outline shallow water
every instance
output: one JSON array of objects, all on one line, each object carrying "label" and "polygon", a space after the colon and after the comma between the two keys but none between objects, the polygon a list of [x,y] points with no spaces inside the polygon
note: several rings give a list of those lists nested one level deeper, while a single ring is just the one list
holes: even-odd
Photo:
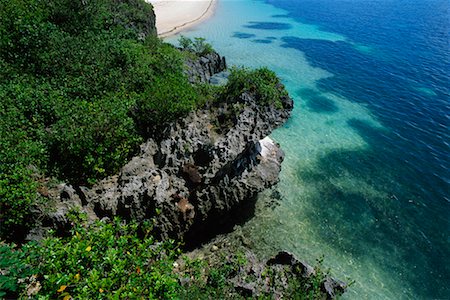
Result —
[{"label": "shallow water", "polygon": [[264,193],[258,202],[256,216],[243,226],[243,231],[253,243],[255,250],[268,255],[279,249],[290,250],[311,262],[323,255],[325,266],[332,268],[332,274],[345,280],[347,276],[356,281],[344,298],[351,299],[450,299],[450,272],[447,258],[450,254],[449,143],[449,39],[449,4],[445,1],[362,0],[334,1],[273,0],[263,1],[241,0],[231,1],[221,0],[214,18],[183,34],[206,37],[227,59],[229,64],[252,66],[268,66],[279,74],[295,101],[295,108],[291,119],[271,136],[281,144],[286,156],[279,183],[275,190]]}]

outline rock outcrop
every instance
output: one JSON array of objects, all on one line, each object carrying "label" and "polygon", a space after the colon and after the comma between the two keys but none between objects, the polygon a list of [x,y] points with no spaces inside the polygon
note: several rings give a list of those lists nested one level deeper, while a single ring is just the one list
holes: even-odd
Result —
[{"label": "rock outcrop", "polygon": [[212,76],[225,70],[227,66],[225,57],[220,56],[217,52],[213,52],[208,54],[203,55],[197,58],[195,54],[192,56],[196,58],[188,58],[184,61],[187,67],[186,72],[191,83],[199,83],[197,82],[205,83],[209,82]]},{"label": "rock outcrop", "polygon": [[266,138],[274,128],[280,125],[288,118],[292,101],[288,98],[284,99],[285,107],[279,110],[273,106],[259,106],[250,95],[241,95],[242,110],[237,117],[234,125],[226,130],[219,128],[218,114],[227,113],[227,104],[221,104],[210,109],[193,112],[185,118],[169,127],[165,133],[166,137],[160,141],[149,139],[141,148],[141,154],[130,161],[122,170],[119,175],[102,181],[87,194],[88,204],[99,217],[120,215],[124,218],[139,220],[154,218],[156,230],[164,237],[182,238],[189,232],[208,224],[217,222],[226,217],[227,213],[240,203],[254,197],[261,191],[275,184],[278,180],[283,154],[278,145]]},{"label": "rock outcrop", "polygon": [[[117,175],[106,179],[90,189],[84,188],[75,188],[65,185],[60,186],[56,195],[58,206],[55,212],[47,214],[47,224],[52,224],[58,227],[64,226],[64,216],[70,207],[76,207],[88,213],[91,218],[98,218],[120,216],[126,219],[142,220],[153,219],[155,223],[155,228],[162,237],[182,238],[188,233],[193,234],[201,228],[219,224],[225,219],[228,212],[241,203],[252,199],[261,191],[277,183],[283,157],[283,153],[277,144],[267,138],[273,129],[282,124],[289,116],[293,101],[287,97],[282,99],[283,107],[277,108],[271,105],[261,106],[248,94],[244,94],[234,103],[221,103],[209,108],[190,113],[187,117],[168,127],[162,140],[150,139],[141,146],[141,152],[122,168],[121,172]],[[228,127],[221,126],[220,116],[233,113],[232,125]],[[231,107],[238,102],[241,108],[237,116]]]},{"label": "rock outcrop", "polygon": [[[228,292],[232,295],[236,292],[246,298],[265,298],[270,294],[272,299],[303,299],[307,294],[313,299],[335,299],[345,293],[348,284],[332,277],[327,271],[322,269],[320,264],[314,267],[301,260],[291,253],[286,251],[280,251],[268,259],[261,259],[261,253],[257,254],[239,240],[244,237],[237,231],[230,234],[217,236],[207,243],[185,254],[191,260],[200,259],[206,263],[210,269],[231,269],[235,271],[222,274],[230,288]],[[176,271],[183,275],[188,267],[183,259],[178,259]],[[211,280],[206,267],[201,277],[207,280]]]},{"label": "rock outcrop", "polygon": [[[139,221],[152,219],[156,230],[161,237],[182,239],[188,235],[192,237],[204,234],[205,229],[212,229],[226,222],[228,213],[243,203],[250,201],[261,191],[277,183],[282,161],[284,155],[279,146],[267,137],[274,129],[284,123],[289,116],[293,106],[292,100],[287,96],[282,97],[280,105],[258,103],[254,96],[248,93],[244,93],[236,99],[213,103],[208,107],[192,112],[183,119],[166,127],[157,139],[151,138],[141,146],[141,153],[124,166],[119,174],[105,179],[89,189],[62,185],[50,192],[55,203],[53,212],[45,213],[43,219],[44,224],[62,229],[67,227],[67,212],[73,208],[86,212],[91,219],[119,216],[125,219]],[[200,58],[196,65],[203,66],[194,72],[202,73],[205,81],[212,73],[223,70],[224,59],[219,56],[210,54],[210,65]]]},{"label": "rock outcrop", "polygon": [[[235,277],[231,279],[235,287],[243,296],[250,297],[257,297],[265,293],[273,294],[275,299],[282,299],[286,296],[290,297],[289,285],[291,281],[300,282],[315,277],[322,293],[326,299],[335,299],[346,291],[347,284],[326,274],[318,274],[316,269],[299,259],[291,253],[284,251],[280,251],[273,257],[266,261],[260,261],[253,252],[247,251],[245,255],[247,263],[237,272]],[[267,274],[273,274],[271,280],[267,280]],[[248,281],[249,276],[252,279],[250,284]]]}]

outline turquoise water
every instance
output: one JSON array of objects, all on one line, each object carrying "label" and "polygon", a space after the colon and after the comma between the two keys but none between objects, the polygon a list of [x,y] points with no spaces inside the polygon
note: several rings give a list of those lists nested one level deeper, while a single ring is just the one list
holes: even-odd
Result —
[{"label": "turquoise water", "polygon": [[343,279],[349,277],[356,281],[344,298],[351,299],[450,299],[450,272],[447,258],[450,254],[449,145],[449,54],[449,4],[445,1],[379,1],[359,0],[337,1],[322,0],[310,1],[294,0],[284,1],[221,0],[213,18],[183,34],[206,37],[227,59],[229,65],[268,66],[279,74],[295,101],[292,118],[271,136],[281,144],[286,155],[279,183],[275,190],[264,193],[258,201],[256,216],[243,226],[243,231],[253,243],[255,250],[268,255],[279,249],[289,250],[310,262],[324,255],[324,264],[332,269],[333,275]]}]

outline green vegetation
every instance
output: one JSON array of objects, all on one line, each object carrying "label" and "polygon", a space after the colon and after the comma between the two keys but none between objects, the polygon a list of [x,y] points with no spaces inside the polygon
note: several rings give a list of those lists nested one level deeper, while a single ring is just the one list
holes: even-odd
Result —
[{"label": "green vegetation", "polygon": [[[190,85],[183,71],[184,55],[172,46],[158,40],[148,22],[153,16],[151,6],[140,0],[119,1],[105,0],[82,1],[56,0],[4,0],[0,9],[0,222],[0,236],[11,238],[17,229],[25,228],[29,219],[29,208],[36,200],[36,177],[51,176],[76,184],[92,184],[99,179],[116,172],[136,151],[140,143],[170,122],[185,115],[193,109],[215,98],[222,100],[239,97],[241,92],[253,93],[262,104],[279,103],[279,98],[285,91],[274,73],[265,68],[256,70],[233,69],[226,88],[214,88],[208,85]],[[181,36],[180,45],[189,53],[202,55],[212,52],[212,47],[202,38],[189,39]]]},{"label": "green vegetation", "polygon": [[[18,233],[25,233],[31,221],[31,208],[46,199],[38,193],[44,191],[48,182],[65,181],[77,185],[89,185],[119,170],[136,151],[145,138],[158,134],[168,123],[209,102],[236,100],[242,92],[252,93],[262,105],[279,105],[279,97],[286,92],[273,72],[266,70],[233,69],[228,84],[222,88],[205,84],[191,85],[184,72],[185,54],[158,39],[151,21],[154,17],[151,5],[139,0],[2,0],[0,7],[0,240],[20,240]],[[0,241],[0,298],[75,299],[168,299],[243,298],[229,281],[246,263],[242,255],[236,254],[213,266],[206,261],[182,258],[179,245],[173,241],[159,242],[153,237],[151,224],[124,223],[117,219],[111,222],[97,222],[88,226],[85,220],[74,215],[71,235],[63,238],[54,236],[37,243],[29,243],[18,246]],[[181,37],[180,46],[194,57],[211,53],[213,48],[202,38],[189,39]],[[240,107],[236,104],[235,115]]]},{"label": "green vegetation", "polygon": [[178,41],[180,48],[185,51],[188,51],[195,54],[200,56],[212,53],[214,51],[211,44],[207,43],[205,38],[197,37],[193,39],[188,38],[182,35],[181,35]]},{"label": "green vegetation", "polygon": [[[214,297],[221,299],[243,299],[247,298],[236,291],[229,279],[248,268],[246,256],[240,252],[222,257],[215,263],[202,259],[191,259],[181,256],[179,245],[172,241],[158,242],[152,236],[152,225],[148,223],[138,225],[134,223],[126,224],[117,219],[111,222],[97,222],[88,226],[78,218],[70,236],[65,238],[52,237],[38,243],[29,243],[19,247],[14,245],[0,244],[0,268],[3,274],[0,278],[0,298],[67,299],[210,299]],[[294,280],[288,276],[289,285],[286,289],[286,294],[296,299],[320,299],[323,295],[320,288],[324,273],[317,269],[317,275],[303,281]],[[280,279],[273,269],[266,267],[263,280],[273,286],[280,284]],[[250,272],[242,278],[249,282],[255,280]],[[260,299],[273,299],[269,293],[262,293]]]},{"label": "green vegetation", "polygon": [[[175,296],[179,287],[176,276],[172,271],[174,261],[180,252],[175,243],[171,242],[157,243],[150,234],[151,228],[147,223],[139,227],[135,224],[124,224],[118,220],[111,223],[104,223],[98,222],[89,228],[79,225],[73,228],[71,237],[65,239],[57,238],[50,238],[45,240],[40,244],[27,244],[18,250],[13,250],[7,246],[2,246],[9,254],[20,261],[7,269],[8,273],[4,279],[9,283],[3,285],[0,289],[11,297],[18,296],[25,297],[31,282],[39,282],[39,288],[34,296],[44,299],[51,299],[62,298],[70,295],[77,299],[97,299],[108,298],[121,299],[126,298],[163,299],[170,299]],[[22,267],[27,264],[29,272],[16,272],[16,266]],[[16,286],[12,285],[15,281]]]},{"label": "green vegetation", "polygon": [[236,99],[243,93],[248,93],[253,96],[261,105],[269,105],[273,104],[277,107],[281,108],[282,104],[280,100],[283,96],[287,96],[287,92],[277,76],[274,72],[265,67],[253,70],[246,68],[241,68],[233,67],[231,71],[228,82],[222,95],[222,100],[227,101]]},{"label": "green vegetation", "polygon": [[183,70],[183,55],[175,48],[158,40],[151,22],[154,17],[151,6],[142,0],[88,0],[4,0],[0,9],[0,236],[11,239],[16,228],[25,226],[29,217],[29,208],[36,199],[37,176],[52,176],[77,184],[92,184],[98,179],[114,173],[134,154],[145,137],[153,133],[154,127],[161,126],[185,114],[196,107],[205,96],[200,95],[201,90],[189,84]]}]

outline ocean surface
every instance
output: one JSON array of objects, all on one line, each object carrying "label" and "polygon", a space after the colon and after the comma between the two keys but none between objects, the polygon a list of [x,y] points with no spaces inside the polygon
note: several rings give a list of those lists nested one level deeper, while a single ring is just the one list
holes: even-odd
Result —
[{"label": "ocean surface", "polygon": [[292,118],[281,128],[272,133],[272,138],[280,143],[286,155],[279,183],[275,188],[262,194],[257,204],[256,216],[240,228],[258,253],[269,255],[280,249],[290,250],[310,263],[323,256],[325,266],[338,278],[355,280],[344,299],[450,299],[450,150],[449,146],[450,80],[450,2],[443,0],[220,0],[213,18],[182,34],[192,37],[205,37],[232,64],[252,67],[267,66],[279,74],[296,103]]}]

